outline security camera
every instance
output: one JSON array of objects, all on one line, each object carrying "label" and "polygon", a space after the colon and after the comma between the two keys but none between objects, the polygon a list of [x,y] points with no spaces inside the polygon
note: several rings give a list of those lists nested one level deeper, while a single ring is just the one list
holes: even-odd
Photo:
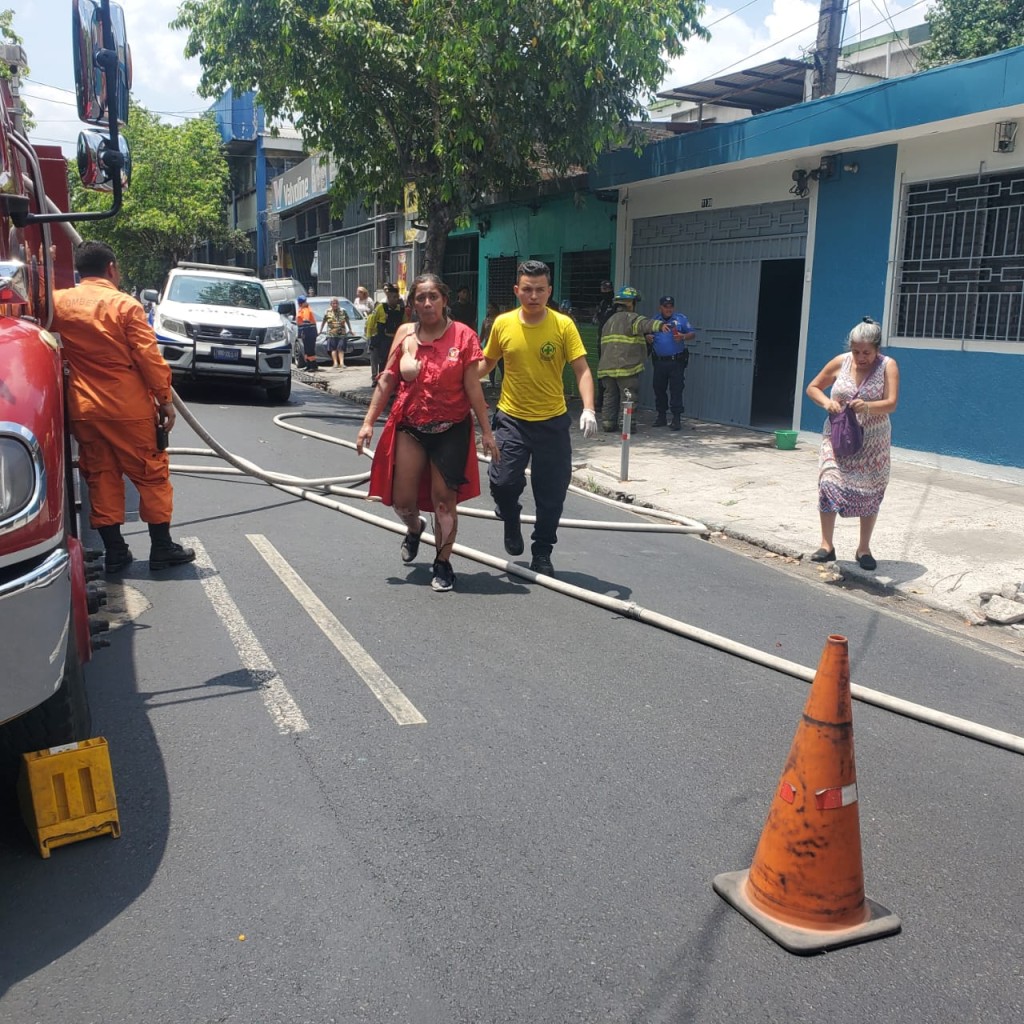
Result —
[{"label": "security camera", "polygon": [[1004,138],[998,140],[997,144],[999,152],[1007,152],[1011,150],[1012,146],[1011,140]]}]

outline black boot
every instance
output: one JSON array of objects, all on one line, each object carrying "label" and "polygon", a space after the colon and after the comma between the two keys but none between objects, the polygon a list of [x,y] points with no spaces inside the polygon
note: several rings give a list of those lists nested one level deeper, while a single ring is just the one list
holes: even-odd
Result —
[{"label": "black boot", "polygon": [[674,415],[669,425],[669,429],[675,431],[679,431],[681,428],[681,415]]},{"label": "black boot", "polygon": [[106,573],[113,574],[121,571],[129,565],[133,559],[132,553],[120,532],[120,525],[116,524],[107,526],[99,527],[97,531],[103,541],[105,552],[104,568]]},{"label": "black boot", "polygon": [[150,571],[158,571],[194,561],[195,553],[193,549],[184,547],[173,541],[170,535],[170,523],[149,524],[149,532],[151,540],[151,546],[149,560]]},{"label": "black boot", "polygon": [[662,412],[658,412],[655,420],[653,423],[653,427],[663,427],[667,425],[667,420],[666,413]]}]

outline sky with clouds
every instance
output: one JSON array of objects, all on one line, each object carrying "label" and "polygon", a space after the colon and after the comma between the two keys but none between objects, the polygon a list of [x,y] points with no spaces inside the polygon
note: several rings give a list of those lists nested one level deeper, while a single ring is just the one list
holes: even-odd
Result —
[{"label": "sky with clouds", "polygon": [[[703,20],[713,34],[710,42],[692,42],[686,55],[674,62],[662,88],[677,87],[780,57],[798,57],[814,44],[820,3],[803,0],[738,0],[728,3],[708,3]],[[14,29],[24,40],[31,72],[22,92],[38,126],[31,135],[35,142],[61,144],[69,157],[73,155],[79,129],[75,105],[71,49],[71,4],[66,0],[35,0],[16,9]],[[211,103],[194,92],[199,79],[198,62],[183,59],[185,33],[172,31],[168,26],[177,13],[178,0],[121,0],[133,55],[133,97],[172,124],[205,111]],[[843,30],[846,43],[879,35],[891,30],[921,23],[932,0],[851,0]]]}]

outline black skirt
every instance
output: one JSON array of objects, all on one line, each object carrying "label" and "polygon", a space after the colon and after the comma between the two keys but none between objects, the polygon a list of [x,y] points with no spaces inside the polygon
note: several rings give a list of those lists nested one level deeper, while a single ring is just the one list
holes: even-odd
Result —
[{"label": "black skirt", "polygon": [[431,463],[436,465],[448,487],[453,490],[468,482],[465,476],[465,469],[472,437],[472,419],[468,415],[464,420],[440,431],[434,432],[421,430],[410,424],[400,424],[397,429],[409,435],[424,448]]}]

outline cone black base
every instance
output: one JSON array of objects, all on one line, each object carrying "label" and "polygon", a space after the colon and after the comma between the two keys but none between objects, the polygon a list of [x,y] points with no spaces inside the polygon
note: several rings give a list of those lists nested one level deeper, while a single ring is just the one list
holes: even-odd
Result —
[{"label": "cone black base", "polygon": [[807,956],[895,934],[901,930],[900,918],[870,899],[864,899],[870,916],[867,921],[849,927],[834,929],[819,929],[799,927],[773,918],[751,902],[746,892],[749,873],[747,870],[719,874],[713,881],[713,889],[728,903],[778,944],[791,953]]}]

